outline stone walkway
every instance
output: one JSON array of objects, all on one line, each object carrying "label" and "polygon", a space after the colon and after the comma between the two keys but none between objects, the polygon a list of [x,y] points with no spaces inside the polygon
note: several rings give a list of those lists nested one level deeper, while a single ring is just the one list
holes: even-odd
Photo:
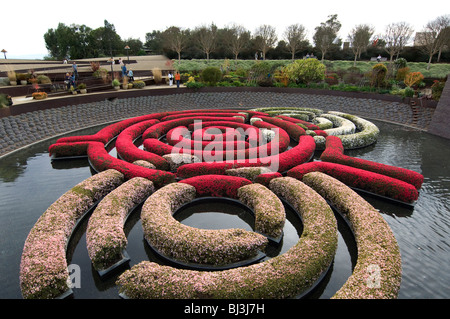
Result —
[{"label": "stone walkway", "polygon": [[0,156],[4,155],[27,145],[72,131],[109,122],[156,112],[182,110],[215,108],[219,109],[228,108],[246,109],[260,107],[305,107],[318,108],[324,111],[340,111],[360,116],[367,119],[386,121],[424,130],[428,128],[434,109],[420,108],[414,110],[407,104],[370,99],[359,99],[336,96],[287,93],[259,92],[187,93],[177,94],[176,88],[169,88],[174,94],[120,99],[74,105],[22,114],[17,116],[11,116],[0,119]]}]

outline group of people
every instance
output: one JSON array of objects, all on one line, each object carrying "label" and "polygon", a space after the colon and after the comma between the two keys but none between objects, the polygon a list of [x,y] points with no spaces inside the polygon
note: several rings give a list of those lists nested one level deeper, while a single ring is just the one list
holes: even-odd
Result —
[{"label": "group of people", "polygon": [[[69,91],[72,86],[75,90],[76,88],[76,82],[78,79],[78,67],[76,63],[77,62],[73,62],[72,69],[73,72],[67,72],[65,78],[65,83]],[[132,70],[127,68],[126,64],[123,62],[121,58],[120,57],[119,62],[121,66],[122,76],[123,77],[127,76],[129,81],[134,81],[134,75]],[[181,80],[181,76],[179,72],[177,72],[174,76],[172,72],[169,72],[168,76],[169,82],[169,86],[172,86],[175,80],[178,89],[180,86]]]},{"label": "group of people", "polygon": [[179,88],[181,80],[181,76],[179,72],[176,72],[175,76],[171,73],[173,72],[169,72],[168,76],[169,82],[169,86],[172,86],[173,84],[173,80],[175,80],[177,85],[177,88]]},{"label": "group of people", "polygon": [[122,60],[120,57],[119,62],[119,63],[121,67],[122,73],[122,77],[128,77],[129,82],[130,81],[134,81],[134,75],[132,70],[131,69],[127,69],[126,65]]}]

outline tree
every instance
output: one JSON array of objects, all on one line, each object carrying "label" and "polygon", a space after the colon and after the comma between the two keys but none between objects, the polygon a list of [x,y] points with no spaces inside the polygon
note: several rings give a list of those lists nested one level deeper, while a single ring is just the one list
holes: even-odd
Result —
[{"label": "tree", "polygon": [[163,36],[164,46],[165,46],[171,50],[177,52],[179,62],[181,59],[181,52],[185,49],[187,42],[187,32],[175,26],[172,26],[167,29],[163,32]]},{"label": "tree", "polygon": [[209,27],[207,26],[201,26],[196,28],[194,32],[196,38],[201,50],[206,54],[206,57],[209,62],[209,58],[211,51],[212,53],[215,49],[216,43],[216,39],[217,27],[213,24],[212,23]]},{"label": "tree", "polygon": [[394,55],[398,56],[408,42],[413,32],[413,28],[405,22],[400,22],[396,23],[389,24],[386,28],[384,36],[383,34],[383,39],[385,42],[385,50],[390,56],[390,62],[392,62]]},{"label": "tree", "polygon": [[164,53],[163,46],[164,42],[163,38],[163,34],[161,31],[157,30],[153,30],[152,32],[147,32],[145,36],[145,43],[144,45],[147,50],[154,54],[162,54]]},{"label": "tree", "polygon": [[[440,53],[449,40],[448,39],[450,36],[449,29],[450,31],[450,16],[441,16],[432,21],[429,21],[424,28],[423,32],[421,32],[418,41],[416,41],[422,51],[427,54],[429,58],[427,68],[428,70],[432,61],[433,56],[437,53],[439,53],[439,59],[440,57]],[[418,36],[416,34],[416,40]]]},{"label": "tree", "polygon": [[267,51],[274,46],[277,40],[276,32],[275,28],[269,25],[262,25],[256,29],[255,34],[256,44],[258,49],[262,52],[263,56],[263,60],[265,60],[265,56]]},{"label": "tree", "polygon": [[46,47],[49,52],[50,56],[51,56],[57,59],[62,60],[69,57],[70,42],[71,34],[70,28],[63,23],[59,23],[57,29],[50,29],[44,34],[44,38],[46,45]]},{"label": "tree", "polygon": [[322,62],[326,54],[333,46],[336,41],[339,41],[338,37],[338,33],[341,27],[341,23],[337,19],[337,14],[334,14],[327,17],[330,18],[326,22],[322,22],[319,26],[315,28],[315,33],[313,37],[314,42],[317,48],[321,51],[322,55]]},{"label": "tree", "polygon": [[306,36],[305,28],[303,25],[299,24],[294,24],[287,27],[284,33],[284,37],[287,43],[287,45],[292,56],[292,62],[295,58],[295,54],[302,49]]},{"label": "tree", "polygon": [[225,35],[225,41],[229,48],[229,49],[234,56],[237,61],[239,54],[250,40],[250,32],[241,25],[233,24],[231,27],[227,28]]},{"label": "tree", "polygon": [[356,66],[356,62],[357,58],[360,58],[362,52],[366,50],[370,42],[372,36],[374,32],[374,28],[368,25],[362,24],[363,25],[358,25],[353,28],[348,36],[348,39],[350,43],[352,50],[354,54],[354,66]]}]

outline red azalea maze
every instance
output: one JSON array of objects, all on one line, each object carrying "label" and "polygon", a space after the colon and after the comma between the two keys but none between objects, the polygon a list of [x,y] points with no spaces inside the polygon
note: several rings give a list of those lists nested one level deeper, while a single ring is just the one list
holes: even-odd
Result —
[{"label": "red azalea maze", "polygon": [[[75,156],[87,156],[93,169],[98,172],[114,170],[123,175],[124,180],[131,180],[135,178],[144,178],[152,182],[156,191],[174,183],[181,183],[193,186],[197,197],[213,196],[239,199],[238,193],[244,186],[255,183],[261,184],[263,188],[280,187],[285,183],[274,183],[285,177],[290,189],[301,189],[290,184],[293,180],[302,181],[312,173],[325,174],[337,180],[332,186],[341,185],[355,189],[359,189],[408,204],[413,204],[418,198],[423,176],[415,171],[360,159],[344,155],[344,148],[338,136],[330,136],[318,126],[310,122],[283,115],[270,115],[264,111],[246,110],[221,110],[212,109],[165,112],[157,113],[131,118],[109,125],[92,135],[63,137],[49,147],[49,154],[55,159],[68,159]],[[326,138],[325,149],[318,160],[312,160],[316,151],[316,139],[307,132],[312,131],[316,135]],[[118,157],[111,156],[107,146],[114,142]],[[230,170],[242,172],[242,176],[231,176]],[[138,165],[136,161],[146,161],[147,166]],[[172,164],[178,160],[175,170]],[[161,212],[168,210],[161,206]],[[285,191],[277,190],[280,194]]]}]

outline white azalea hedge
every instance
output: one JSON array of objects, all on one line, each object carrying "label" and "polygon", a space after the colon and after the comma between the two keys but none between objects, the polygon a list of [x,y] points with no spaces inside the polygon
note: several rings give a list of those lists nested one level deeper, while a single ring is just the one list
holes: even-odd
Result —
[{"label": "white azalea hedge", "polygon": [[[379,130],[377,126],[371,122],[360,117],[342,112],[330,111],[325,113],[320,109],[313,108],[277,107],[266,107],[264,108],[255,108],[253,111],[265,112],[273,116],[282,115],[306,121],[316,125],[328,135],[338,136],[341,139],[345,149],[352,149],[364,147],[372,144],[376,142],[379,134]],[[316,143],[316,150],[322,150],[325,148],[325,137],[318,135],[312,130],[306,130],[307,135],[312,135]],[[304,128],[304,125],[296,123]]]},{"label": "white azalea hedge", "polygon": [[124,175],[115,170],[106,170],[83,181],[64,194],[47,209],[34,225],[25,242],[20,267],[20,283],[22,294],[25,299],[33,299],[56,298],[69,290],[68,280],[69,276],[66,255],[66,246],[72,232],[77,223],[92,206],[99,200],[124,182]]}]

